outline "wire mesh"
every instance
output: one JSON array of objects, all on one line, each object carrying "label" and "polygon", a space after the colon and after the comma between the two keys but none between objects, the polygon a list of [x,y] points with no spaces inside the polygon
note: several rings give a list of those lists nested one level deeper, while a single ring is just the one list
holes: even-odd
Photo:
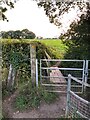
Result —
[{"label": "wire mesh", "polygon": [[77,117],[82,118],[90,118],[90,102],[87,101],[83,99],[74,93],[75,92],[70,91],[69,105],[69,115],[77,118]]},{"label": "wire mesh", "polygon": [[[90,119],[90,101],[85,99],[85,97],[84,99],[82,95],[84,94],[76,94],[76,91],[72,89],[72,85],[72,81],[75,81],[73,83],[76,82],[80,84],[85,86],[87,89],[87,87],[90,88],[90,84],[83,82],[82,82],[76,78],[72,76],[69,74],[68,77],[68,88],[67,97],[67,101],[66,114],[71,117],[76,118],[83,118]],[[87,90],[85,94],[87,95],[87,92],[90,92],[88,91]],[[78,92],[78,89],[77,90]]]}]

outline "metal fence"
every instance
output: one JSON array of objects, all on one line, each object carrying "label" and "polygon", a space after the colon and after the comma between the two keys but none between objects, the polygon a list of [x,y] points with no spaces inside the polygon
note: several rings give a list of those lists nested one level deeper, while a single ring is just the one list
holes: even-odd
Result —
[{"label": "metal fence", "polygon": [[[46,89],[47,87],[51,90],[50,88],[53,87],[53,90],[55,87],[56,91],[54,90],[52,91],[57,92],[66,92],[65,89],[60,90],[56,89],[56,87],[58,88],[62,88],[63,85],[63,89],[65,87],[67,87],[67,79],[68,74],[72,74],[73,75],[81,81],[85,82],[84,81],[85,73],[84,74],[85,70],[85,60],[68,60],[52,59],[41,59],[40,62],[40,77],[41,85],[43,85]],[[77,91],[75,92],[78,92],[78,87],[79,88],[79,92],[82,92],[83,90],[83,85],[80,84],[76,82],[76,83],[73,84],[72,82],[73,89],[76,89]],[[51,79],[55,79],[54,80],[54,83],[53,80],[51,81],[50,81]],[[63,80],[65,82],[62,82],[62,78]],[[59,81],[61,82],[56,82]],[[59,80],[56,80],[57,79]]]},{"label": "metal fence", "polygon": [[67,96],[67,100],[66,115],[68,116],[76,118],[85,118],[90,119],[90,102],[84,99],[74,92],[74,90],[71,90],[72,86],[71,85],[72,80],[84,85],[85,87],[89,87],[90,89],[90,84],[83,82],[82,82],[76,78],[71,76],[72,75],[68,75],[68,83]]}]

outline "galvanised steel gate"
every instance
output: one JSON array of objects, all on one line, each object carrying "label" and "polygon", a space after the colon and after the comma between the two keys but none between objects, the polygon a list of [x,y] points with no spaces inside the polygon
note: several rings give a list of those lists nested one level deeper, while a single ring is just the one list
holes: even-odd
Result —
[{"label": "galvanised steel gate", "polygon": [[[87,76],[85,76],[86,74],[86,68],[87,64],[86,66],[87,61],[83,60],[68,60],[52,59],[41,59],[40,62],[40,79],[41,85],[43,85],[46,89],[47,90],[54,92],[66,92],[66,88],[64,89],[62,88],[67,87],[67,79],[68,74],[72,74],[73,76],[77,78],[81,81],[83,81],[81,82],[87,81]],[[83,92],[84,87],[82,83],[82,85],[78,83],[72,83],[73,89],[77,91],[75,92]]]},{"label": "galvanised steel gate", "polygon": [[90,60],[85,60],[85,82],[87,83],[88,80],[90,80]]}]

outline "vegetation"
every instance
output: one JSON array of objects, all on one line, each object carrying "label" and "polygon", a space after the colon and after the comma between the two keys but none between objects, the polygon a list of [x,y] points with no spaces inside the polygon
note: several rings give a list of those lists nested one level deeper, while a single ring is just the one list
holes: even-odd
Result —
[{"label": "vegetation", "polygon": [[[22,110],[30,108],[35,108],[39,107],[40,103],[43,102],[50,103],[55,102],[52,100],[56,100],[58,96],[56,95],[58,94],[50,93],[46,92],[40,85],[39,88],[34,87],[33,88],[31,84],[30,73],[30,59],[29,61],[30,55],[30,44],[33,43],[36,45],[37,57],[39,59],[46,57],[45,55],[45,51],[49,54],[51,58],[57,59],[57,58],[61,59],[68,58],[73,59],[77,58],[78,59],[82,59],[82,54],[84,57],[84,53],[80,54],[81,50],[77,55],[77,49],[75,49],[75,53],[73,54],[72,52],[67,55],[67,51],[70,51],[69,46],[71,43],[72,45],[74,44],[72,40],[68,40],[68,41],[64,43],[64,39],[63,41],[59,40],[30,40],[22,39],[24,40],[12,39],[2,39],[0,42],[2,42],[2,52],[4,73],[6,73],[6,80],[4,76],[3,77],[4,81],[3,82],[3,97],[4,95],[6,96],[12,94],[16,89],[20,92],[19,93],[16,98],[14,102],[15,104],[15,108],[19,110]],[[7,85],[7,81],[8,72],[10,65],[11,63],[13,67],[16,72],[15,83],[14,85],[17,84],[17,86],[13,86],[15,87],[9,91],[8,92]],[[53,53],[53,49],[55,49],[57,53],[57,55],[54,51]],[[60,58],[60,54],[61,52],[61,56]],[[44,67],[46,65],[45,63]],[[82,48],[83,50],[83,45]],[[77,56],[74,55],[76,54]],[[69,67],[69,62],[68,65]],[[68,44],[68,48],[67,46]],[[9,88],[10,90],[10,87]]]},{"label": "vegetation", "polygon": [[14,31],[10,31],[4,32],[6,31],[1,31],[1,38],[5,39],[9,39],[7,38],[12,39],[33,39],[37,36],[35,34],[27,29],[23,29],[22,31],[18,30]]},{"label": "vegetation", "polygon": [[8,18],[6,17],[5,12],[9,9],[7,8],[11,9],[14,8],[14,3],[16,3],[17,0],[12,1],[14,2],[8,0],[0,0],[0,6],[1,4],[0,9],[0,20],[4,20],[2,21],[7,20],[8,23]]},{"label": "vegetation", "polygon": [[[45,55],[45,51],[49,54],[51,58],[67,59],[90,59],[90,6],[89,2],[56,2],[44,1],[39,0],[38,5],[38,6],[43,7],[46,13],[46,14],[49,18],[50,22],[55,24],[55,25],[60,27],[62,24],[60,20],[65,13],[68,13],[71,8],[74,9],[78,7],[81,13],[80,18],[80,20],[76,22],[75,21],[71,24],[70,29],[66,33],[59,37],[65,40],[62,41],[64,42],[57,40],[54,45],[55,40],[49,41],[45,40],[37,41],[39,40],[34,41],[35,46],[36,44],[37,58],[39,59],[48,57]],[[19,86],[17,87],[20,92],[15,101],[16,108],[20,109],[21,110],[28,107],[29,106],[32,108],[37,107],[39,106],[41,101],[46,101],[44,102],[51,103],[57,96],[58,95],[51,93],[47,93],[43,88],[39,87],[38,89],[34,86],[33,89],[31,84],[25,85],[27,86],[22,87],[22,80],[24,84],[30,83],[31,82],[30,77],[30,59],[29,61],[30,55],[29,51],[30,47],[30,40],[22,40],[22,37],[23,39],[28,39],[32,36],[29,33],[29,31],[25,29],[26,30],[12,32],[14,31],[7,31],[9,32],[3,34],[3,38],[8,38],[21,39],[21,40],[1,40],[2,44],[3,69],[3,72],[5,69],[6,75],[5,73],[6,77],[3,82],[5,87],[3,87],[3,94],[8,95],[7,87],[9,91],[10,92],[8,93],[13,92],[14,88],[13,86],[18,79]],[[5,20],[6,19],[8,21],[4,13],[7,11],[7,7],[0,7],[0,13],[3,17],[1,19]],[[5,4],[11,8],[14,8],[14,3],[8,1],[3,1],[1,0],[0,2],[2,6],[3,2]],[[8,73],[10,73],[9,72],[11,68],[11,78]],[[90,95],[90,94],[87,95],[88,99]],[[84,11],[83,13],[84,7],[86,11]],[[33,39],[36,36],[34,35]],[[59,11],[58,13],[55,11]],[[69,62],[68,67],[70,63]],[[86,90],[89,91],[89,89]],[[70,39],[72,40],[67,40]]]},{"label": "vegetation", "polygon": [[20,110],[22,110],[30,108],[35,108],[39,107],[39,106],[41,102],[45,102],[49,104],[55,101],[58,96],[56,93],[50,93],[46,91],[41,87],[39,86],[37,89],[36,87],[32,88],[32,86],[30,82],[29,84],[25,86],[21,89],[20,90],[19,94],[14,102],[15,102],[15,107]]},{"label": "vegetation", "polygon": [[[2,39],[0,42],[2,42],[2,61],[2,79],[3,77],[2,86],[3,84],[2,90],[2,94],[3,98],[14,93],[15,90],[16,92],[16,88],[19,92],[15,100],[15,107],[20,110],[28,108],[28,105],[31,108],[35,108],[39,106],[42,100],[43,101],[47,103],[51,103],[58,97],[57,94],[53,93],[49,93],[44,90],[45,89],[40,86],[38,87],[40,88],[32,87],[31,83],[30,74],[30,59],[29,61],[30,55],[30,44],[34,43],[36,46],[37,55],[36,55],[38,59],[46,57],[45,56],[45,50],[51,57],[52,58],[56,58],[55,52],[54,54],[51,49],[52,48],[47,47],[46,45],[41,42],[41,44],[37,39],[36,41],[28,40],[20,40]],[[10,69],[10,65],[12,65],[12,68],[11,77],[8,82],[9,71]],[[13,80],[13,75],[15,76]],[[56,42],[58,41],[54,41]],[[58,43],[54,43],[56,44]]]},{"label": "vegetation", "polygon": [[[56,1],[54,2],[50,1],[46,2],[48,1],[43,1],[39,0],[37,4],[38,4],[39,7],[43,7],[46,14],[49,18],[50,22],[55,24],[56,25],[60,27],[62,26],[62,24],[61,20],[64,14],[70,12],[71,9],[75,10],[74,9],[77,7],[81,13],[82,14],[76,15],[80,18],[79,20],[77,19],[75,23],[75,20],[71,23],[70,28],[65,34],[60,35],[60,40],[62,37],[62,41],[64,39],[65,41],[64,42],[68,47],[69,48],[67,52],[64,57],[70,59],[90,59],[90,53],[89,55],[90,51],[90,3],[88,2],[82,1],[84,2],[79,2],[75,1],[71,2],[60,2]],[[59,10],[58,11],[58,12],[55,11]],[[69,40],[70,39],[72,40]]]},{"label": "vegetation", "polygon": [[[58,51],[57,55],[54,51],[53,53],[53,47],[46,46],[43,42],[43,40],[39,41],[37,40],[31,41],[33,40],[21,40],[11,39],[13,40],[9,39],[2,39],[0,42],[2,42],[2,66],[3,64],[2,69],[3,86],[3,97],[14,92],[12,91],[18,88],[20,84],[27,83],[29,80],[30,82],[30,75],[31,77],[30,68],[30,44],[34,43],[36,46],[36,55],[38,60],[40,59],[44,59],[45,57],[47,58],[46,54],[45,53],[46,50],[47,54],[49,54],[51,58],[55,59],[56,58],[60,58],[60,57],[63,58],[63,54],[61,52],[61,55],[60,54],[60,50],[58,50],[59,46],[58,47],[56,51]],[[55,49],[58,41],[53,41],[53,46],[55,47],[54,50]],[[62,46],[62,51],[66,52],[66,46],[64,49],[64,46],[61,42]],[[9,75],[10,67],[11,68],[11,72],[10,74],[12,75]],[[48,41],[47,42],[48,44]]]},{"label": "vegetation", "polygon": [[[60,1],[55,0],[53,3],[51,0],[47,1],[38,0],[37,4],[39,7],[43,7],[45,12],[49,19],[51,23],[53,23],[57,26],[61,26],[62,25],[62,21],[61,20],[64,14],[70,12],[71,9],[76,9],[74,8],[78,7],[78,9],[81,13],[82,16],[82,14],[85,15],[85,9],[84,8],[88,9],[89,3],[90,2],[82,1],[83,2],[79,1],[69,1],[71,2],[67,1],[69,2],[63,1],[64,2]],[[78,16],[80,17],[81,16],[77,15]],[[57,11],[59,12],[56,12]]]},{"label": "vegetation", "polygon": [[43,40],[39,40],[40,42],[44,44],[51,49],[52,53],[54,53],[55,54],[57,59],[60,59],[58,58],[63,59],[65,54],[68,49],[68,46],[63,43],[60,39],[55,39],[51,40],[53,39],[47,39],[49,40],[45,39]]}]

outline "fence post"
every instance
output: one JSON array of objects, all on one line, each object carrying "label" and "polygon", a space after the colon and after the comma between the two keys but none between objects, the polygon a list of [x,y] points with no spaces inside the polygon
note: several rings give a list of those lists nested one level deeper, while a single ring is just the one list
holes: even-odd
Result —
[{"label": "fence post", "polygon": [[40,84],[42,84],[42,61],[44,60],[40,59]]},{"label": "fence post", "polygon": [[[84,83],[85,77],[85,63],[86,63],[84,59],[83,64],[83,72],[82,79],[82,83]],[[84,91],[84,84],[82,84],[82,94]]]},{"label": "fence post", "polygon": [[38,60],[36,58],[36,87],[38,87]]},{"label": "fence post", "polygon": [[31,77],[32,85],[34,86],[36,79],[36,46],[33,42],[31,45],[30,43],[30,56],[31,60],[30,58],[31,66]]},{"label": "fence post", "polygon": [[66,112],[66,116],[68,116],[69,110],[69,105],[70,95],[71,83],[71,75],[69,73],[68,77],[68,81],[67,90],[67,99]]},{"label": "fence post", "polygon": [[[84,82],[87,83],[87,78],[88,80],[87,76],[88,78],[88,60],[86,60],[85,73],[85,78]],[[84,84],[84,93],[86,90],[86,86]]]}]

